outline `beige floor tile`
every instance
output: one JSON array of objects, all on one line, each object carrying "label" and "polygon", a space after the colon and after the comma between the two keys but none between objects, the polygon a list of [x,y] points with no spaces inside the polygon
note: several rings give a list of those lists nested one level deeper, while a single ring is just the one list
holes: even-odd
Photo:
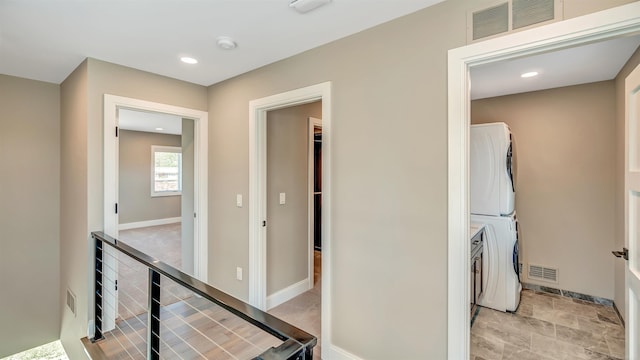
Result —
[{"label": "beige floor tile", "polygon": [[553,358],[548,357],[535,353],[528,349],[522,349],[505,343],[502,360],[553,360]]},{"label": "beige floor tile", "polygon": [[471,354],[477,358],[479,357],[486,360],[498,360],[502,359],[502,356],[504,347],[504,343],[497,340],[484,338],[485,337],[478,336],[472,333],[471,336]]},{"label": "beige floor tile", "polygon": [[568,313],[564,311],[554,309],[550,309],[540,308],[534,305],[532,317],[537,319],[546,321],[574,328],[578,328],[578,317],[574,314]]},{"label": "beige floor tile", "polygon": [[572,358],[583,359],[587,359],[584,348],[578,345],[558,340],[554,338],[544,336],[536,334],[532,334],[532,344],[531,349],[534,353],[554,359],[567,359]]},{"label": "beige floor tile", "polygon": [[625,357],[625,341],[623,337],[622,339],[611,337],[605,337],[605,340],[608,346],[611,356],[621,359]]},{"label": "beige floor tile", "polygon": [[[523,291],[520,306],[515,313],[506,313],[481,307],[471,331],[472,341],[471,359],[484,360],[497,358],[501,350],[502,359],[526,360],[530,359],[547,360],[616,360],[624,358],[624,328],[620,325],[616,314],[612,308],[579,300],[554,295],[528,291]],[[530,339],[529,346],[526,339]]]}]

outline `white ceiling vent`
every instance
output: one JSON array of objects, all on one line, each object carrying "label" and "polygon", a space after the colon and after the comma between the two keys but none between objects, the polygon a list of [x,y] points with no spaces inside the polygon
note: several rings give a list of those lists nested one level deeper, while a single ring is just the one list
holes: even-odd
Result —
[{"label": "white ceiling vent", "polygon": [[554,268],[544,267],[539,265],[529,264],[528,271],[528,278],[533,280],[537,280],[555,283],[558,283],[558,269]]},{"label": "white ceiling vent", "polygon": [[551,22],[561,20],[562,16],[562,0],[503,0],[502,2],[493,4],[484,8],[470,12],[468,18],[468,42],[471,42],[495,36],[525,29],[535,26],[539,26]]}]

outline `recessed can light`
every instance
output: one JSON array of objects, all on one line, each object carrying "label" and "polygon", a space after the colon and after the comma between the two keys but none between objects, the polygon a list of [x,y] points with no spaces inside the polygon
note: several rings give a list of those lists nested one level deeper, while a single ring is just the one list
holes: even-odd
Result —
[{"label": "recessed can light", "polygon": [[181,57],[180,60],[185,63],[190,64],[197,64],[198,62],[199,61],[194,58],[188,57]]},{"label": "recessed can light", "polygon": [[528,72],[521,74],[521,77],[524,78],[528,78],[537,76],[539,73],[535,71],[531,71],[533,72]]},{"label": "recessed can light", "polygon": [[163,131],[165,129],[161,127],[156,127],[155,130],[159,131]]}]

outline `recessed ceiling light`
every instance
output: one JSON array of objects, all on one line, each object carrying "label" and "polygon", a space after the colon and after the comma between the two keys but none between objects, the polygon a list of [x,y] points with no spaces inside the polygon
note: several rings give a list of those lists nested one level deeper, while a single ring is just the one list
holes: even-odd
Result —
[{"label": "recessed ceiling light", "polygon": [[524,78],[528,78],[537,76],[539,73],[535,71],[531,71],[533,72],[528,72],[521,74],[521,77]]},{"label": "recessed ceiling light", "polygon": [[185,63],[190,64],[197,64],[198,62],[199,61],[194,58],[188,57],[181,57],[180,60]]},{"label": "recessed ceiling light", "polygon": [[161,127],[156,127],[155,130],[159,131],[163,131],[165,129]]},{"label": "recessed ceiling light", "polygon": [[236,48],[237,47],[237,43],[230,37],[225,36],[221,36],[217,38],[217,46],[222,49],[225,50],[231,50]]}]

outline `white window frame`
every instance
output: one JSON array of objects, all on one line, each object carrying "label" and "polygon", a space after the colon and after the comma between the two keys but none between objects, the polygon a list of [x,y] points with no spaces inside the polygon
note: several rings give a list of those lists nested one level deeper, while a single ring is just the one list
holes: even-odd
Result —
[{"label": "white window frame", "polygon": [[182,195],[182,160],[180,160],[179,179],[178,179],[180,191],[155,191],[155,153],[158,152],[177,153],[182,154],[182,147],[167,146],[155,145],[151,146],[150,185],[150,193],[151,197],[176,196]]}]

